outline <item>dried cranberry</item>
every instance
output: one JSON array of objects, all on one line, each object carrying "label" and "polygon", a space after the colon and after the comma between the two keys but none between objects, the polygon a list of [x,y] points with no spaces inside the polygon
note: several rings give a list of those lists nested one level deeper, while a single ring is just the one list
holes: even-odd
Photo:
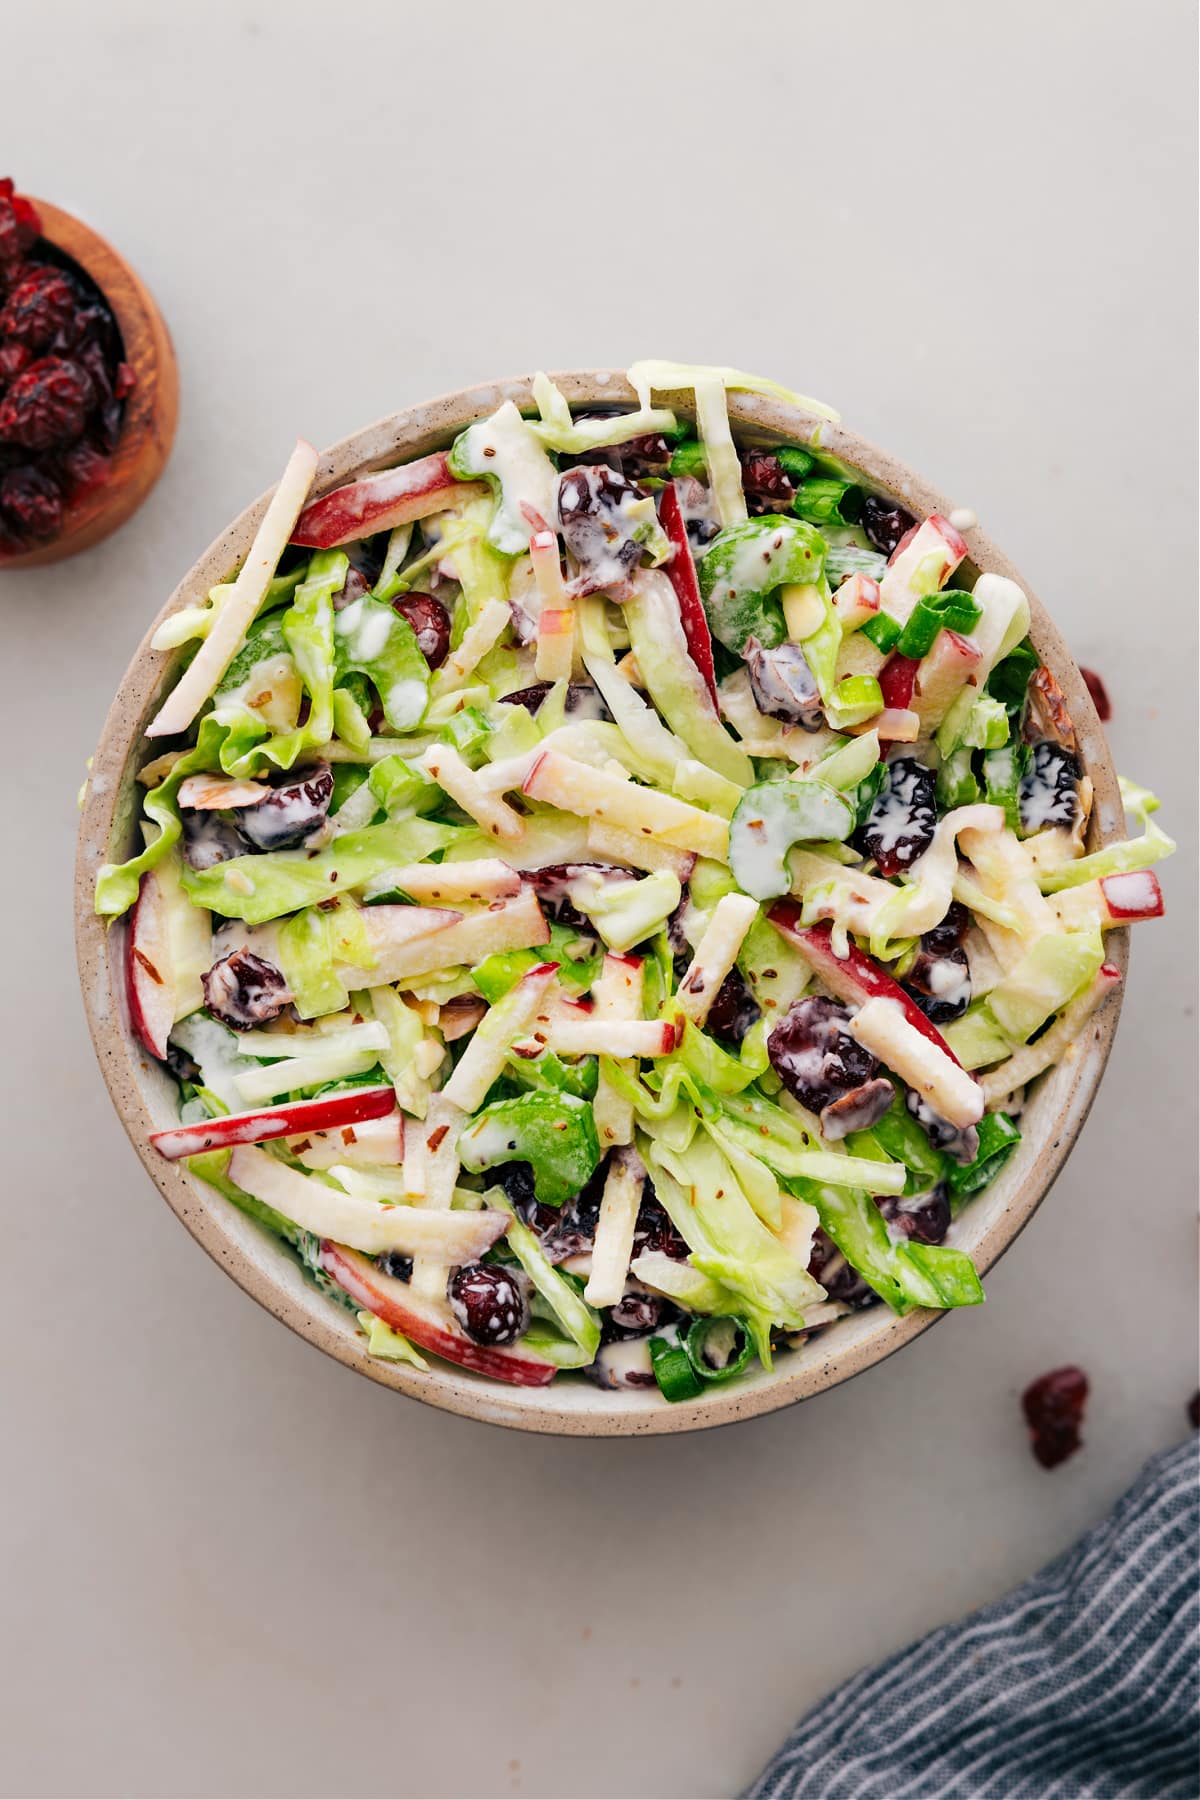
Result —
[{"label": "dried cranberry", "polygon": [[11,289],[0,313],[0,336],[34,351],[47,350],[57,339],[66,348],[77,333],[76,322],[80,298],[76,285],[64,271],[48,265],[30,267]]},{"label": "dried cranberry", "polygon": [[717,1038],[738,1046],[761,1017],[761,1012],[739,970],[734,967],[724,979],[709,1009],[706,1029]]},{"label": "dried cranberry", "polygon": [[123,361],[118,364],[113,383],[113,390],[115,398],[119,401],[124,400],[136,388],[138,380],[136,370],[128,363]]},{"label": "dried cranberry", "polygon": [[592,932],[593,928],[589,919],[576,907],[571,898],[571,883],[582,877],[595,876],[607,881],[630,880],[629,871],[611,865],[580,862],[548,866],[526,872],[525,878],[534,889],[545,913],[556,922],[574,929]]},{"label": "dried cranberry", "polygon": [[825,722],[817,682],[801,646],[787,642],[768,651],[752,635],[744,646],[743,655],[757,709],[766,716],[799,726],[809,732],[819,731]]},{"label": "dried cranberry", "polygon": [[796,492],[795,484],[785,471],[777,456],[767,452],[748,450],[739,452],[742,472],[742,485],[751,510],[755,512],[782,511],[787,509]]},{"label": "dried cranberry", "polygon": [[928,1192],[912,1196],[885,1196],[877,1198],[876,1205],[895,1233],[922,1243],[934,1245],[944,1242],[951,1220],[951,1211],[945,1187],[940,1184]]},{"label": "dried cranberry", "polygon": [[283,973],[271,963],[247,950],[242,949],[231,952],[217,961],[201,979],[207,1008],[211,1015],[235,1031],[248,1030],[267,1023],[279,1016],[290,1002],[292,997]]},{"label": "dried cranberry", "polygon": [[333,597],[332,605],[335,611],[341,611],[360,599],[369,592],[370,585],[363,574],[352,563],[348,568],[346,579],[342,587]]},{"label": "dried cranberry", "polygon": [[[569,714],[577,714],[583,719],[598,721],[611,721],[611,715],[598,692],[590,683],[568,683],[564,711]],[[515,706],[523,706],[532,716],[536,714],[554,684],[547,681],[539,681],[504,695],[503,703]]]},{"label": "dried cranberry", "polygon": [[905,1093],[906,1108],[926,1133],[933,1147],[943,1151],[962,1166],[971,1163],[978,1153],[979,1141],[977,1126],[957,1127],[936,1113],[925,1098],[914,1089],[908,1088]]},{"label": "dried cranberry", "polygon": [[580,574],[573,587],[579,596],[606,589],[618,594],[628,591],[628,577],[641,559],[642,547],[635,534],[642,522],[639,505],[649,499],[644,491],[605,464],[572,468],[562,476],[559,488],[559,510],[564,542],[580,566]]},{"label": "dried cranberry", "polygon": [[[650,433],[610,445],[599,446],[579,456],[575,461],[581,465],[606,464],[632,479],[639,479],[644,476],[661,477],[666,473],[671,458],[671,446],[661,433]],[[576,415],[579,421],[594,415]]]},{"label": "dried cranberry", "polygon": [[1052,1468],[1063,1462],[1081,1447],[1080,1429],[1089,1389],[1088,1379],[1082,1370],[1074,1366],[1066,1366],[1047,1373],[1033,1382],[1022,1395],[1022,1407],[1031,1436],[1033,1455],[1044,1468]]},{"label": "dried cranberry", "polygon": [[450,619],[446,607],[431,595],[420,593],[413,593],[394,600],[393,609],[409,623],[415,634],[418,646],[432,670],[444,663],[450,647]]},{"label": "dried cranberry", "polygon": [[1109,696],[1103,679],[1097,672],[1089,668],[1081,666],[1080,673],[1092,699],[1098,716],[1102,722],[1110,721],[1112,714],[1112,708]]},{"label": "dried cranberry", "polygon": [[414,1264],[412,1258],[394,1250],[388,1250],[377,1259],[377,1265],[381,1273],[389,1277],[406,1283],[411,1280]]},{"label": "dried cranberry", "polygon": [[529,1328],[530,1310],[525,1277],[506,1267],[475,1262],[463,1265],[453,1271],[448,1281],[447,1295],[451,1308],[466,1334],[475,1343],[484,1346],[501,1346],[514,1342]]},{"label": "dried cranberry", "polygon": [[856,834],[855,841],[864,855],[874,858],[881,874],[889,878],[908,870],[929,847],[933,840],[936,825],[935,772],[910,757],[899,757],[888,765],[886,782],[875,799],[868,818]]},{"label": "dried cranberry", "polygon": [[816,1113],[845,1094],[855,1090],[876,1075],[878,1065],[875,1057],[852,1037],[845,1027],[851,1013],[833,999],[810,995],[794,1001],[766,1041],[771,1064],[790,1093],[804,1105]]},{"label": "dried cranberry", "polygon": [[111,472],[112,459],[85,439],[72,446],[62,457],[61,464],[63,476],[72,497],[77,497],[104,483]]},{"label": "dried cranberry", "polygon": [[232,822],[213,812],[194,812],[181,808],[183,860],[193,869],[202,870],[247,854],[252,847]]},{"label": "dried cranberry", "polygon": [[95,386],[87,370],[76,360],[47,356],[29,365],[12,383],[0,404],[0,439],[33,450],[44,450],[72,441],[81,435],[88,415],[95,402]]},{"label": "dried cranberry", "polygon": [[815,1232],[808,1271],[824,1288],[829,1299],[856,1310],[870,1305],[878,1301],[878,1296],[822,1229],[818,1227]]},{"label": "dried cranberry", "polygon": [[321,763],[302,770],[273,788],[271,793],[253,805],[236,810],[234,815],[242,832],[257,850],[271,851],[299,846],[325,823],[333,791],[332,772],[328,764]]},{"label": "dried cranberry", "polygon": [[823,1136],[828,1140],[836,1141],[854,1132],[870,1129],[888,1112],[895,1098],[895,1089],[887,1078],[877,1076],[829,1103],[821,1109],[819,1117]]},{"label": "dried cranberry", "polygon": [[1080,812],[1078,788],[1080,769],[1077,757],[1049,738],[1034,745],[1029,766],[1021,779],[1018,802],[1022,828],[1027,834],[1052,826],[1073,827]]},{"label": "dried cranberry", "polygon": [[33,540],[47,539],[54,536],[61,527],[63,510],[62,491],[51,477],[35,467],[24,465],[7,470],[0,478],[0,512],[21,535]]},{"label": "dried cranberry", "polygon": [[636,1339],[660,1330],[680,1316],[678,1308],[661,1296],[631,1292],[610,1309],[602,1321],[601,1342],[606,1343]]},{"label": "dried cranberry", "polygon": [[497,1172],[500,1181],[521,1222],[540,1232],[552,1231],[559,1223],[559,1208],[545,1205],[537,1200],[532,1166],[527,1162],[512,1162],[501,1167]]},{"label": "dried cranberry", "polygon": [[921,947],[935,955],[947,954],[961,945],[971,924],[971,917],[966,907],[957,901],[952,901],[942,920],[921,937]]},{"label": "dried cranberry", "polygon": [[25,346],[14,343],[0,343],[0,385],[8,383],[23,371],[33,359],[33,354]]},{"label": "dried cranberry", "polygon": [[890,558],[901,540],[916,524],[915,518],[903,506],[879,496],[868,494],[864,500],[861,522],[863,530],[874,548]]},{"label": "dried cranberry", "polygon": [[579,1193],[558,1212],[550,1229],[543,1239],[543,1251],[549,1261],[556,1264],[578,1255],[589,1254],[593,1246],[607,1171],[606,1159],[595,1170]]},{"label": "dried cranberry", "polygon": [[972,996],[969,962],[965,950],[956,946],[944,952],[930,952],[922,939],[922,945],[901,984],[933,1024],[939,1025],[953,1021],[966,1011]]},{"label": "dried cranberry", "polygon": [[36,241],[41,232],[41,220],[31,202],[15,193],[11,178],[2,178],[0,182],[0,274],[13,271]]},{"label": "dried cranberry", "polygon": [[646,1252],[664,1254],[676,1260],[686,1260],[689,1253],[688,1246],[658,1199],[651,1180],[647,1177],[643,1188],[633,1240],[632,1257],[636,1258]]}]

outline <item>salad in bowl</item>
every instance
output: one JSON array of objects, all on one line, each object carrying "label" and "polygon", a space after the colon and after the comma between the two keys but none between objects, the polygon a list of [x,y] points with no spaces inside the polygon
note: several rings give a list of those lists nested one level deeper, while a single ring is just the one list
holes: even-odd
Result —
[{"label": "salad in bowl", "polygon": [[[583,407],[543,374],[432,449],[314,493],[317,452],[299,443],[243,557],[201,600],[168,611],[145,650],[165,676],[138,755],[139,849],[94,874],[95,913],[122,928],[129,1020],[143,1050],[172,1081],[177,1117],[147,1134],[155,1155],[257,1222],[349,1324],[365,1357],[431,1378],[447,1364],[508,1388],[575,1382],[681,1404],[771,1369],[848,1315],[876,1305],[898,1315],[973,1306],[984,1294],[963,1226],[1019,1146],[1031,1089],[1070,1060],[1121,978],[1105,934],[1164,910],[1154,864],[1171,850],[1147,791],[1121,784],[1137,835],[1096,845],[1092,781],[1063,688],[1031,639],[1029,597],[1010,575],[977,568],[955,513],[914,513],[843,455],[827,409],[738,371],[649,362],[628,372],[635,400]],[[805,418],[804,440],[730,418],[758,393]]]}]

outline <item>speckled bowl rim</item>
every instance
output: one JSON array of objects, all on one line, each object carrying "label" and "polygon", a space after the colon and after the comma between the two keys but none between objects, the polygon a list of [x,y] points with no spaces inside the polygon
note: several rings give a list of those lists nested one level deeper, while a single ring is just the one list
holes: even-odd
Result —
[{"label": "speckled bowl rim", "polygon": [[[608,1394],[579,1379],[536,1390],[511,1388],[436,1362],[428,1373],[370,1358],[351,1315],[307,1283],[287,1251],[227,1201],[151,1150],[149,1132],[175,1122],[174,1084],[137,1044],[129,1028],[123,975],[125,923],[107,929],[92,911],[96,867],[130,854],[137,811],[136,767],[148,759],[140,735],[170,682],[172,659],[150,651],[150,637],[167,615],[203,599],[245,553],[270,495],[263,495],[222,532],[182,580],[139,645],[106,720],[92,766],[80,826],[75,888],[77,953],[84,1004],[94,1047],[115,1108],[148,1174],[189,1232],[250,1296],[310,1343],[379,1384],[461,1416],[534,1432],[589,1437],[654,1435],[715,1427],[789,1406],[855,1376],[914,1340],[943,1314],[923,1310],[898,1319],[881,1305],[839,1320],[797,1351],[727,1386],[715,1386],[694,1401],[670,1405],[653,1390]],[[984,1274],[1012,1243],[1050,1189],[1087,1117],[1111,1050],[1124,983],[1083,1032],[1071,1058],[1045,1077],[1025,1113],[1025,1139],[997,1181],[967,1207],[953,1228],[953,1240],[970,1251]],[[475,385],[395,413],[341,440],[322,455],[315,485],[320,492],[367,471],[444,446],[455,432],[507,399],[531,408],[530,376]],[[771,396],[731,395],[730,417],[745,437],[813,444],[859,468],[875,488],[895,496],[917,515],[953,510],[949,500],[906,466],[845,427]],[[1111,755],[1088,691],[1052,619],[1009,560],[976,528],[965,532],[972,566],[1018,579],[1031,599],[1033,641],[1064,691],[1095,793],[1089,845],[1122,835],[1123,816]],[[560,373],[554,377],[574,406],[634,403],[626,378],[610,370]],[[1108,960],[1127,968],[1129,932],[1118,929],[1107,938]]]}]

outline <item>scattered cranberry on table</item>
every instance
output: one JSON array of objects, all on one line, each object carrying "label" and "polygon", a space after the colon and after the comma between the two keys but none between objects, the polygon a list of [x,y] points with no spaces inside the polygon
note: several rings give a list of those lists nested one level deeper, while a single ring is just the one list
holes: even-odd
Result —
[{"label": "scattered cranberry on table", "polygon": [[115,319],[102,294],[81,271],[60,261],[54,247],[41,236],[41,221],[31,201],[15,193],[12,179],[0,179],[0,552],[18,553],[53,538],[61,529],[67,504],[106,481],[121,429],[125,400],[135,384],[134,371],[123,359],[123,348]]},{"label": "scattered cranberry on table", "polygon": [[1077,1366],[1067,1366],[1045,1373],[1028,1387],[1022,1397],[1022,1407],[1030,1431],[1033,1454],[1042,1467],[1049,1469],[1061,1464],[1082,1446],[1080,1429],[1089,1390],[1088,1378]]},{"label": "scattered cranberry on table", "polygon": [[1112,716],[1111,702],[1103,679],[1097,672],[1081,665],[1080,672],[1090,694],[1101,722],[1108,722]]}]

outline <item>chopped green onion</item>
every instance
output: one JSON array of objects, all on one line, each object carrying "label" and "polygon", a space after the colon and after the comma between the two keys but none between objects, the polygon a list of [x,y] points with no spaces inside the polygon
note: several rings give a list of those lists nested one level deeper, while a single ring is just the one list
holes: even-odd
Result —
[{"label": "chopped green onion", "polygon": [[673,1344],[662,1338],[654,1337],[650,1341],[649,1348],[654,1376],[665,1399],[671,1402],[679,1402],[697,1397],[702,1391],[702,1384],[683,1345],[678,1343]]},{"label": "chopped green onion", "polygon": [[869,639],[882,653],[887,654],[893,650],[901,638],[903,628],[891,615],[884,611],[880,611],[862,625],[861,634]]},{"label": "chopped green onion", "polygon": [[941,629],[947,628],[966,633],[978,623],[982,609],[971,594],[961,590],[948,589],[924,597],[918,603],[899,637],[897,648],[900,654],[915,659],[925,656],[932,647]]},{"label": "chopped green onion", "polygon": [[948,811],[977,802],[980,794],[979,783],[973,771],[971,748],[960,747],[943,759],[937,772],[936,795],[939,808]]},{"label": "chopped green onion", "polygon": [[708,1316],[695,1319],[683,1341],[687,1357],[693,1371],[703,1382],[718,1382],[728,1380],[742,1371],[750,1359],[752,1346],[744,1325],[737,1319],[724,1316]]},{"label": "chopped green onion", "polygon": [[875,801],[888,779],[888,764],[882,760],[860,782],[850,797],[856,809],[856,822],[858,826],[864,825],[873,808]]},{"label": "chopped green onion", "polygon": [[467,706],[458,712],[442,726],[439,734],[440,740],[458,750],[470,767],[477,768],[484,757],[487,741],[494,729],[483,713],[473,706]]},{"label": "chopped green onion", "polygon": [[1024,704],[1030,677],[1040,665],[1040,659],[1029,640],[1025,639],[993,669],[986,685],[986,692],[999,700],[1010,714],[1019,714]]},{"label": "chopped green onion", "polygon": [[669,465],[669,472],[672,477],[702,477],[707,471],[707,453],[704,446],[696,440],[685,440],[678,445],[672,453]]},{"label": "chopped green onion", "polygon": [[784,471],[794,482],[803,483],[814,465],[814,459],[810,454],[798,448],[787,446],[780,446],[773,453]]},{"label": "chopped green onion", "polygon": [[989,1184],[1012,1151],[1021,1140],[1021,1133],[1012,1119],[1003,1112],[985,1114],[978,1124],[979,1149],[974,1160],[966,1166],[952,1165],[948,1171],[947,1180],[953,1200],[959,1203]]},{"label": "chopped green onion", "polygon": [[924,1192],[939,1182],[946,1174],[948,1160],[943,1153],[934,1148],[916,1120],[908,1111],[902,1097],[898,1096],[887,1113],[868,1131],[848,1134],[846,1147],[853,1155],[876,1156],[882,1153],[902,1163],[910,1172],[905,1192],[911,1194]]},{"label": "chopped green onion", "polygon": [[983,758],[983,770],[987,802],[1004,807],[1006,824],[1017,832],[1020,827],[1019,793],[1021,780],[1029,757],[1028,747],[1021,743],[1011,742],[1001,747],[986,751]]},{"label": "chopped green onion", "polygon": [[846,677],[833,689],[826,706],[827,719],[835,730],[865,722],[881,711],[884,704],[879,682],[875,676],[860,675]]},{"label": "chopped green onion", "polygon": [[817,478],[804,482],[791,502],[791,512],[807,521],[818,525],[831,524],[853,525],[861,518],[864,497],[862,489],[853,483],[835,479]]}]

